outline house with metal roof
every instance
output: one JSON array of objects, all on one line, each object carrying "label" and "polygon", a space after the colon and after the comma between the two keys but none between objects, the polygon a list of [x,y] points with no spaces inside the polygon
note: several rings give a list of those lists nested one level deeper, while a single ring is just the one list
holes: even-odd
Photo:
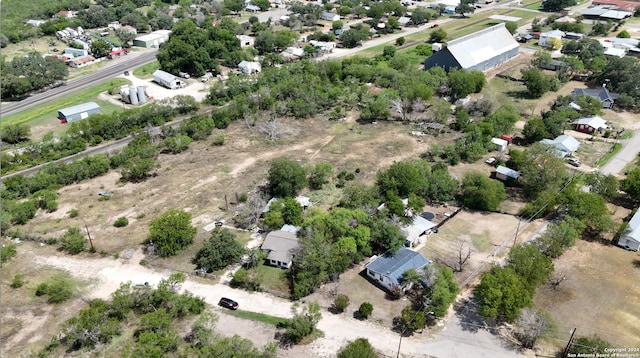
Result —
[{"label": "house with metal roof", "polygon": [[238,65],[238,67],[243,73],[248,74],[258,73],[261,72],[261,64],[258,62],[252,61],[248,61],[242,60]]},{"label": "house with metal roof", "polygon": [[590,8],[586,10],[581,13],[584,17],[590,19],[613,20],[622,20],[629,17],[633,16],[633,12],[626,11],[615,6],[609,5],[601,5]]},{"label": "house with metal roof", "polygon": [[560,158],[563,158],[571,155],[579,149],[580,144],[578,140],[571,136],[567,135],[561,135],[552,140],[550,139],[544,139],[540,141],[541,143],[549,146],[554,150],[554,154]]},{"label": "house with metal roof", "polygon": [[240,46],[241,48],[245,48],[254,46],[255,41],[255,37],[244,35],[236,35],[236,38],[238,38],[240,42]]},{"label": "house with metal roof", "polygon": [[134,39],[133,44],[135,46],[148,48],[153,47],[158,47],[162,43],[168,41],[171,31],[172,30],[158,30],[146,35],[140,36]]},{"label": "house with metal roof", "polygon": [[618,245],[625,248],[629,250],[638,251],[640,248],[640,210],[638,210],[629,222],[627,228],[623,232],[623,233],[618,241]]},{"label": "house with metal roof", "polygon": [[58,110],[58,118],[61,123],[65,123],[86,118],[94,114],[101,112],[101,108],[97,103],[93,102],[88,102],[82,104],[70,107],[65,108]]},{"label": "house with metal roof", "polygon": [[329,21],[336,21],[340,20],[340,15],[331,12],[323,11],[320,16],[321,21],[322,20]]},{"label": "house with metal roof", "polygon": [[406,244],[411,247],[415,246],[420,243],[420,238],[431,233],[438,225],[426,219],[419,215],[412,215],[410,224],[402,225],[401,230],[405,235],[406,239]]},{"label": "house with metal roof", "polygon": [[154,81],[159,84],[170,89],[182,88],[186,85],[184,81],[173,75],[167,72],[160,70],[156,70],[153,74]]},{"label": "house with metal roof", "polygon": [[615,9],[619,9],[631,12],[634,12],[638,6],[638,1],[614,0],[592,0],[592,6],[603,5],[607,5]]},{"label": "house with metal roof", "polygon": [[366,275],[389,291],[393,291],[395,287],[402,287],[402,274],[411,269],[418,271],[433,262],[426,258],[419,253],[403,247],[394,253],[389,251],[378,257],[365,266]]},{"label": "house with metal roof", "polygon": [[559,41],[561,42],[563,37],[565,37],[565,32],[564,32],[560,30],[552,30],[552,31],[540,33],[539,39],[538,41],[538,45],[544,47],[553,47],[556,42]]},{"label": "house with metal roof", "polygon": [[267,255],[266,259],[266,263],[273,266],[287,269],[291,267],[293,258],[295,256],[295,252],[299,246],[299,241],[295,232],[280,230],[269,232],[260,249]]},{"label": "house with metal roof", "polygon": [[584,95],[595,98],[602,102],[602,108],[608,109],[612,108],[616,98],[617,100],[619,94],[611,93],[607,90],[605,86],[595,89],[583,88],[575,88],[571,94],[574,99],[580,95]]},{"label": "house with metal roof", "polygon": [[504,166],[498,166],[496,169],[496,178],[502,180],[502,181],[513,180],[517,180],[521,174],[520,172],[509,168]]},{"label": "house with metal roof", "polygon": [[572,123],[571,124],[574,130],[590,134],[596,132],[602,132],[607,128],[606,121],[602,118],[598,116],[591,116],[589,117],[584,117],[580,118]]},{"label": "house with metal roof", "polygon": [[470,71],[474,70],[485,71],[497,66],[505,62],[518,54],[519,50],[519,44],[505,27],[505,23],[501,23],[466,36],[447,42],[446,47],[426,59],[424,63],[424,70],[434,67],[443,67],[447,72],[453,68],[461,68]]}]

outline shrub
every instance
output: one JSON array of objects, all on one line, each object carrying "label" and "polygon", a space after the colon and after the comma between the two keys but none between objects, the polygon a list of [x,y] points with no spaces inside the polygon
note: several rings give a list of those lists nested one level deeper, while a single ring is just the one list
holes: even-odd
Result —
[{"label": "shrub", "polygon": [[213,145],[217,146],[221,146],[224,145],[225,141],[225,136],[223,133],[220,133],[216,134],[213,140]]},{"label": "shrub", "polygon": [[70,209],[69,216],[70,218],[74,218],[78,216],[79,213],[77,209],[72,209],[71,211]]},{"label": "shrub", "polygon": [[24,282],[24,275],[22,274],[16,274],[13,279],[10,285],[13,288],[19,288],[23,286]]},{"label": "shrub", "polygon": [[49,285],[45,282],[41,282],[36,288],[35,295],[38,296],[43,296],[47,294],[49,289]]},{"label": "shrub", "polygon": [[85,247],[86,241],[79,228],[75,227],[70,227],[67,232],[64,236],[61,237],[59,241],[61,242],[63,250],[71,254],[77,254],[83,251]]},{"label": "shrub", "polygon": [[248,196],[247,193],[243,193],[239,195],[238,201],[242,203],[246,202],[248,200]]},{"label": "shrub", "polygon": [[367,302],[363,302],[360,306],[358,310],[358,313],[365,318],[366,318],[370,317],[373,311],[373,306],[371,303]]},{"label": "shrub", "polygon": [[348,295],[340,294],[335,298],[334,303],[335,307],[342,312],[347,308],[350,302]]},{"label": "shrub", "polygon": [[11,259],[12,258],[17,255],[16,245],[14,244],[11,244],[4,246],[1,248],[0,263],[4,263]]},{"label": "shrub", "polygon": [[127,218],[125,217],[121,217],[117,219],[116,219],[114,223],[114,226],[120,228],[118,227],[123,227],[127,226],[129,222]]}]

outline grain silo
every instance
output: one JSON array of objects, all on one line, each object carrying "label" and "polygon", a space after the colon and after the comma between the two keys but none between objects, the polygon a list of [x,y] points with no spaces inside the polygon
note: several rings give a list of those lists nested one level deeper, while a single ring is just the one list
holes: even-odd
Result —
[{"label": "grain silo", "polygon": [[143,86],[138,86],[137,89],[137,93],[138,99],[140,104],[143,104],[147,102],[147,100],[145,92],[145,87]]},{"label": "grain silo", "polygon": [[137,105],[138,103],[138,99],[137,95],[136,88],[135,86],[131,86],[129,87],[129,91],[130,103],[133,105]]}]

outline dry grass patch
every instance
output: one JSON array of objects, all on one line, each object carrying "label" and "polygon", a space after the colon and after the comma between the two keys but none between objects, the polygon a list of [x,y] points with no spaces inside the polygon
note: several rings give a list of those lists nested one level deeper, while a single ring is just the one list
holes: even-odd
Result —
[{"label": "dry grass patch", "polygon": [[637,253],[625,251],[615,246],[589,242],[579,240],[576,245],[555,261],[556,270],[567,273],[567,279],[555,291],[546,285],[539,288],[534,299],[535,304],[549,312],[557,323],[559,332],[566,332],[577,326],[579,335],[584,336],[596,334],[612,344],[612,347],[630,347],[640,342],[640,331],[636,328],[640,327],[640,286],[636,284],[640,279],[640,269],[633,264],[639,257]]}]

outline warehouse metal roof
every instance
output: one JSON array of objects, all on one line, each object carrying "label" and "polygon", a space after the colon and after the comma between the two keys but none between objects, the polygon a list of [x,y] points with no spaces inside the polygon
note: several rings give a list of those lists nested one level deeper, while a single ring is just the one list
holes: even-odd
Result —
[{"label": "warehouse metal roof", "polygon": [[163,81],[169,82],[173,81],[178,78],[177,77],[167,72],[161,70],[157,70],[153,73],[153,77]]},{"label": "warehouse metal roof", "polygon": [[447,42],[447,48],[461,66],[462,68],[467,69],[505,53],[520,46],[517,42],[506,28],[505,23],[501,23],[494,26],[460,38]]},{"label": "warehouse metal roof", "polygon": [[77,113],[87,112],[87,111],[95,109],[100,109],[100,107],[97,103],[93,102],[89,102],[70,107],[65,108],[58,110],[58,111],[66,117]]}]

